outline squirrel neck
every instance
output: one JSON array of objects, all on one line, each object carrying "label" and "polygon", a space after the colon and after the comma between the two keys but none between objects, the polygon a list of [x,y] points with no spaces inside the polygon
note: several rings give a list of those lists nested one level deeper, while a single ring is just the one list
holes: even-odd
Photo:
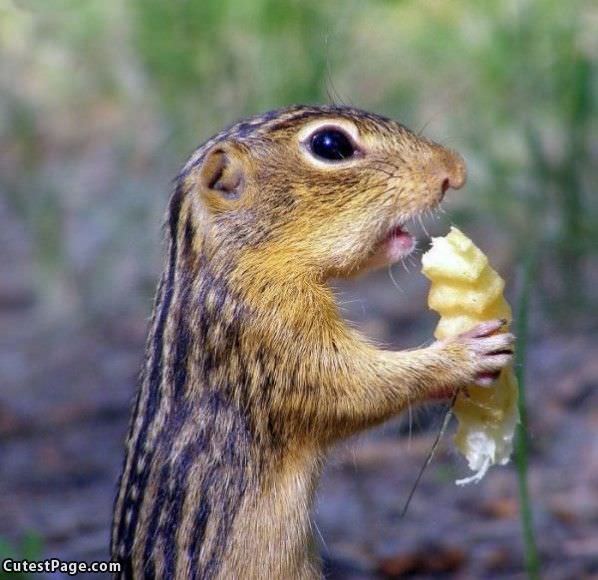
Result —
[{"label": "squirrel neck", "polygon": [[[265,334],[271,333],[282,334],[316,330],[320,333],[331,324],[336,327],[343,324],[333,293],[323,272],[314,267],[300,254],[292,254],[285,248],[272,245],[265,248],[259,247],[242,249],[215,244],[207,237],[202,243],[198,258],[190,273],[196,280],[196,287],[212,287],[212,292],[195,294],[198,302],[208,300],[207,307],[211,307],[211,294],[216,292],[226,304],[237,309],[243,316],[245,325]],[[226,312],[212,311],[212,317],[227,316]]]}]

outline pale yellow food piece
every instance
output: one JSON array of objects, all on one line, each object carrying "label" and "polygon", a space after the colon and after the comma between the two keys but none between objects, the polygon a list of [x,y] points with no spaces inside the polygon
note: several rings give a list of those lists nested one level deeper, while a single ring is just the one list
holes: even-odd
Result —
[{"label": "pale yellow food piece", "polygon": [[[434,334],[437,339],[442,339],[462,333],[484,321],[500,318],[512,320],[511,310],[503,295],[504,281],[491,267],[486,256],[459,230],[453,227],[447,236],[432,239],[432,247],[422,258],[422,271],[432,282],[428,300],[429,307],[439,313],[441,317]],[[514,433],[519,418],[517,406],[518,386],[512,367],[504,368],[495,384],[489,388],[470,385],[458,395],[454,409],[459,424],[455,439],[456,446],[466,458],[474,475],[456,482],[462,484],[480,481],[491,465],[507,463],[512,453]]]}]

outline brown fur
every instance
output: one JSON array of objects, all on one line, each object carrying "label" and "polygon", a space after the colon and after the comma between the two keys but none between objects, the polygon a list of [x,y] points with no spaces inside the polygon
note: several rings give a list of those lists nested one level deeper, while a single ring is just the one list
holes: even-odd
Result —
[{"label": "brown fur", "polygon": [[[495,371],[508,362],[508,354],[493,354],[511,344],[509,335],[494,334],[497,325],[419,350],[392,352],[377,349],[343,322],[326,281],[332,276],[349,276],[369,267],[380,241],[398,218],[406,219],[439,204],[447,177],[457,187],[464,183],[464,164],[457,155],[416,135],[394,121],[345,107],[294,107],[244,121],[224,131],[198,149],[181,172],[169,208],[169,257],[157,294],[144,368],[127,443],[127,454],[115,507],[112,554],[124,567],[121,577],[206,578],[318,578],[320,573],[312,542],[309,513],[323,455],[330,443],[381,422],[413,403],[440,396],[474,380],[479,373]],[[312,162],[299,137],[320,122],[338,125],[355,135],[363,151],[356,159],[334,165]]]}]

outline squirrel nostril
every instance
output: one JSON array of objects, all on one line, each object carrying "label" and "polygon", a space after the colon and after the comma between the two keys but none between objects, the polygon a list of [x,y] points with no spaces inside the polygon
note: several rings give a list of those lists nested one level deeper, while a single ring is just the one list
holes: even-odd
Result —
[{"label": "squirrel nostril", "polygon": [[467,172],[463,159],[458,154],[445,150],[441,165],[437,170],[436,177],[440,182],[441,197],[444,196],[449,189],[459,189],[465,184]]},{"label": "squirrel nostril", "polygon": [[466,167],[463,158],[457,153],[439,146],[438,145],[429,159],[427,167],[430,187],[434,195],[439,197],[441,201],[449,189],[459,189],[465,184],[467,175]]},{"label": "squirrel nostril", "polygon": [[444,195],[450,187],[450,183],[449,178],[445,178],[442,182],[441,187],[442,195]]}]

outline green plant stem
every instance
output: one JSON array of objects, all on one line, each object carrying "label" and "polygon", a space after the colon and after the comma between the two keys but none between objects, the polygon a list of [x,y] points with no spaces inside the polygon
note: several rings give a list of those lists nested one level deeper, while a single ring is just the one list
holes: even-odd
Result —
[{"label": "green plant stem", "polygon": [[540,562],[535,538],[532,509],[528,486],[528,441],[525,372],[525,365],[527,345],[528,321],[529,301],[536,260],[536,252],[532,248],[526,256],[523,266],[522,284],[518,302],[516,329],[516,334],[518,338],[516,372],[519,385],[519,395],[518,404],[520,416],[520,422],[518,426],[515,447],[515,456],[517,469],[520,504],[520,510],[527,574],[530,579],[535,580],[540,579]]}]

